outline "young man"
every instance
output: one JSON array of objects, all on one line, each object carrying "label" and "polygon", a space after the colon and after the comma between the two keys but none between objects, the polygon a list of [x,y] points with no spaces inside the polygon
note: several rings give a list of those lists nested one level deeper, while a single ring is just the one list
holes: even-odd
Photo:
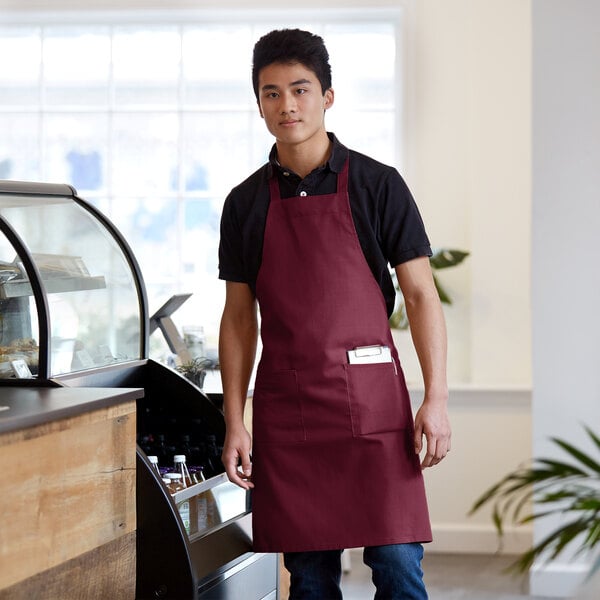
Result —
[{"label": "young man", "polygon": [[[260,113],[275,141],[268,163],[231,191],[224,206],[221,225],[220,278],[226,280],[226,300],[220,328],[220,357],[227,431],[222,458],[230,481],[252,491],[254,549],[263,552],[282,552],[291,577],[290,599],[340,599],[340,555],[343,548],[364,547],[364,560],[372,569],[378,598],[426,599],[421,568],[422,542],[430,541],[431,535],[421,469],[439,463],[450,449],[450,429],[447,416],[446,339],[444,320],[429,266],[430,247],[419,213],[398,171],[344,147],[325,127],[324,114],[334,103],[328,54],[322,38],[301,30],[276,30],[259,39],[253,51],[253,83]],[[396,295],[387,264],[394,266],[406,303],[413,338],[423,373],[426,395],[413,423],[408,393],[388,323]],[[257,344],[259,305],[263,348],[254,388],[252,437],[243,424],[243,412]]]}]

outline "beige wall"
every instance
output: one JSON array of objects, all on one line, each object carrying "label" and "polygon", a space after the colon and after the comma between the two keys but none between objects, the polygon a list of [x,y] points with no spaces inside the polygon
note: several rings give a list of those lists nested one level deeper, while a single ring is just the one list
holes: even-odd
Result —
[{"label": "beige wall", "polygon": [[415,158],[411,165],[413,187],[434,243],[464,248],[471,252],[467,265],[440,275],[451,284],[455,305],[446,311],[449,331],[449,376],[451,382],[501,386],[510,385],[529,386],[531,381],[530,338],[530,198],[531,194],[530,151],[531,142],[530,85],[531,20],[529,3],[521,0],[417,0],[416,7],[413,105]]}]

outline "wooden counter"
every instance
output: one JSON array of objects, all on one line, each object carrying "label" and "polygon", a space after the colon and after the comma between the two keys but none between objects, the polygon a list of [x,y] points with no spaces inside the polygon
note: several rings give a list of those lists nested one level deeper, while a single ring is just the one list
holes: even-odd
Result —
[{"label": "wooden counter", "polygon": [[143,389],[0,387],[0,476],[3,482],[0,497],[0,599],[35,599],[106,598],[133,599],[135,595],[135,488],[136,399],[143,396]]}]

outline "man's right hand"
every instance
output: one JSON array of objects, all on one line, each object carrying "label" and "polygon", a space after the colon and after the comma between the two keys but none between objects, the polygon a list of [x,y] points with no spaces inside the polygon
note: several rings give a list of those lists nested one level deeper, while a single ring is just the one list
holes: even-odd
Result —
[{"label": "man's right hand", "polygon": [[250,434],[246,428],[242,426],[232,430],[227,430],[222,455],[222,460],[228,477],[231,482],[247,490],[255,487],[251,480],[252,473],[251,452],[252,441]]}]

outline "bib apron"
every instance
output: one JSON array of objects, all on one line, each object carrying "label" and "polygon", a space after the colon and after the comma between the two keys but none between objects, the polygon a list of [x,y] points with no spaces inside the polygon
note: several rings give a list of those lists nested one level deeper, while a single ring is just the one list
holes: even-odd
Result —
[{"label": "bib apron", "polygon": [[[262,348],[253,397],[253,482],[252,502],[254,551],[261,552],[291,552],[431,541],[431,531],[419,458],[413,450],[413,419],[408,392],[390,331],[384,297],[364,257],[353,222],[348,196],[348,159],[339,175],[336,194],[281,199],[276,174],[270,180],[270,201],[265,230],[262,261],[257,280],[256,294],[260,309]],[[346,352],[359,346],[382,345],[390,347],[393,362],[369,364],[349,364]]]}]

